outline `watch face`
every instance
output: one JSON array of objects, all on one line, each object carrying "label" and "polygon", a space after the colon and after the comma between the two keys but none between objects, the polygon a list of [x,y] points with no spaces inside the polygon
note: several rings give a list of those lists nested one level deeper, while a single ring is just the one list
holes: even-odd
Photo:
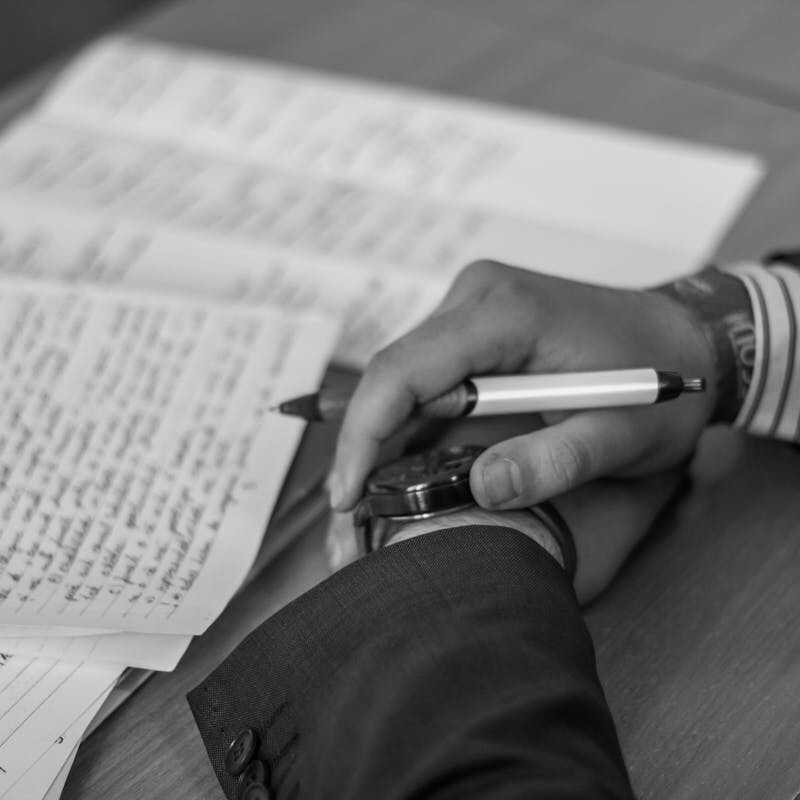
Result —
[{"label": "watch face", "polygon": [[470,468],[484,448],[476,445],[456,445],[432,450],[403,457],[376,469],[368,478],[367,489],[368,493],[401,492],[419,491],[444,485],[458,483],[468,479]]},{"label": "watch face", "polygon": [[[363,553],[375,548],[376,529],[389,520],[405,521],[427,517],[473,505],[474,501],[469,485],[470,468],[484,448],[476,445],[458,445],[435,449],[401,458],[377,468],[367,479],[365,493],[354,512],[353,521],[363,540],[359,548]],[[377,529],[377,541],[381,541],[383,536]]]}]

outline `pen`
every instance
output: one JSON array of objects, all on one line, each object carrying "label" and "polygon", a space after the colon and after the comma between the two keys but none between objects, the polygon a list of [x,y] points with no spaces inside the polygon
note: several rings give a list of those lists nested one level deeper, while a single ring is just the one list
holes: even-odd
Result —
[{"label": "pen", "polygon": [[[674,399],[684,393],[704,392],[706,387],[705,378],[686,379],[674,372],[645,368],[637,369],[545,374],[529,374],[502,376],[490,375],[467,379],[451,390],[416,407],[414,415],[430,418],[501,415],[547,411],[647,405]],[[298,416],[308,421],[334,421],[342,418],[352,393],[323,388],[319,392],[289,399],[271,409],[286,415]]]}]

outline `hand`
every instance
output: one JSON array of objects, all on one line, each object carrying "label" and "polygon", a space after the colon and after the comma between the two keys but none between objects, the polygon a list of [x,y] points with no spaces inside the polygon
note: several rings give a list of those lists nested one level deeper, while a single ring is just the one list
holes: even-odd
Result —
[{"label": "hand", "polygon": [[[553,503],[562,515],[572,534],[577,555],[577,568],[573,584],[579,603],[585,606],[607,588],[635,547],[643,540],[658,516],[680,489],[683,479],[683,468],[674,469],[641,478],[599,480],[582,486],[555,499]],[[535,516],[522,510],[490,511],[478,508],[463,510],[406,525],[392,538],[390,545],[443,528],[470,525],[493,525],[513,528],[529,536],[563,564],[558,545],[548,530]]]},{"label": "hand", "polygon": [[[595,599],[612,581],[633,549],[642,541],[658,516],[680,487],[683,473],[679,467],[642,478],[617,480],[609,479],[594,481],[557,498],[553,501],[572,532],[577,555],[577,570],[573,581],[578,602],[583,606]],[[474,507],[408,523],[393,536],[388,546],[442,529],[470,525],[487,525],[509,527],[528,535],[563,565],[558,545],[546,527],[533,515],[525,511],[490,511]],[[356,558],[355,537],[351,515],[339,514],[328,532],[328,546],[333,566],[338,569]]]},{"label": "hand", "polygon": [[634,479],[603,479],[586,484],[558,498],[553,501],[572,531],[577,554],[577,570],[574,582],[575,591],[581,606],[589,603],[608,587],[634,549],[645,537],[660,514],[681,489],[684,479],[684,471],[681,466],[669,470]]},{"label": "hand", "polygon": [[[355,392],[342,425],[330,484],[332,505],[339,510],[351,509],[360,496],[365,475],[381,460],[387,441],[401,439],[414,427],[409,422],[414,406],[443,393],[471,374],[570,371],[653,366],[678,371],[689,377],[712,376],[716,354],[693,315],[674,299],[655,293],[609,289],[573,282],[489,262],[478,262],[462,272],[435,313],[415,329],[380,352],[369,364]],[[544,415],[550,426],[495,443],[474,463],[470,485],[478,503],[488,509],[521,508],[560,494],[600,476],[638,476],[666,469],[688,458],[717,403],[715,381],[709,380],[707,393],[687,396],[663,405]]]}]

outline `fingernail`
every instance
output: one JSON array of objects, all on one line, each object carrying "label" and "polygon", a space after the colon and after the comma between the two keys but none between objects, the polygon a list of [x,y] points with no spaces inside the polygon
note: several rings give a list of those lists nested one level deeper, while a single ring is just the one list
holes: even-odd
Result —
[{"label": "fingernail", "polygon": [[522,488],[521,474],[518,466],[513,460],[503,458],[490,462],[482,471],[483,486],[489,502],[493,506],[507,503],[520,495]]},{"label": "fingernail", "polygon": [[335,509],[338,508],[342,500],[343,492],[341,482],[337,474],[333,473],[329,477],[327,483],[329,495],[329,500],[331,507]]}]

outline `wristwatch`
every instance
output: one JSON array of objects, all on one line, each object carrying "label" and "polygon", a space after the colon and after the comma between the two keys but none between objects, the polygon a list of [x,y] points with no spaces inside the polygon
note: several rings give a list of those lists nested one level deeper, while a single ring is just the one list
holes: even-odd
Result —
[{"label": "wristwatch", "polygon": [[[469,483],[470,468],[485,448],[481,446],[465,444],[444,447],[408,455],[378,467],[367,478],[364,495],[354,510],[353,518],[359,556],[381,548],[409,522],[432,517],[471,507],[476,505]],[[563,518],[551,503],[545,502],[528,509],[551,534],[561,552],[563,565],[570,579],[574,577],[576,566],[576,551],[571,533]]]}]

